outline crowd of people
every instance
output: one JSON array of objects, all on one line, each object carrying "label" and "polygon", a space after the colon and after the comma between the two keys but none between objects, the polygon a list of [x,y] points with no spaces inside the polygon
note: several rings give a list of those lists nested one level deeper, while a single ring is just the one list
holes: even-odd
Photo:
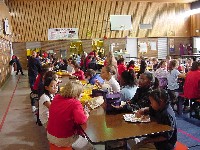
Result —
[{"label": "crowd of people", "polygon": [[[38,119],[47,130],[47,136],[50,142],[50,148],[54,150],[54,147],[65,147],[69,149],[92,149],[93,147],[82,135],[77,125],[84,124],[89,116],[88,112],[79,101],[83,88],[80,83],[73,81],[66,83],[63,89],[59,90],[60,79],[59,81],[56,71],[62,70],[67,71],[70,75],[75,77],[79,80],[87,80],[88,83],[93,85],[95,84],[103,90],[108,92],[121,94],[120,100],[126,104],[112,107],[117,111],[115,112],[123,110],[133,112],[137,111],[136,115],[140,116],[144,114],[148,114],[156,119],[159,123],[171,126],[174,130],[167,134],[161,134],[149,137],[142,140],[138,143],[154,143],[155,148],[160,150],[167,149],[173,149],[177,139],[176,118],[173,110],[175,105],[177,104],[179,93],[183,92],[185,98],[195,100],[200,98],[200,62],[189,59],[183,65],[179,60],[171,59],[168,57],[164,60],[159,60],[155,58],[150,60],[142,57],[137,61],[132,60],[126,63],[124,57],[115,58],[113,54],[110,51],[105,59],[102,68],[97,67],[97,60],[99,59],[96,53],[92,52],[87,55],[78,56],[74,58],[64,59],[57,59],[53,57],[46,59],[38,58],[36,52],[33,51],[32,55],[28,61],[28,70],[29,82],[32,93],[38,95],[39,101],[39,109],[36,109],[35,98],[31,98],[32,112],[39,111]],[[144,144],[134,144],[133,140],[129,140],[128,143],[130,148],[143,145]],[[184,83],[181,87],[179,82],[180,78],[184,79]],[[81,145],[77,144],[79,140],[85,144]],[[139,72],[135,68],[139,66]]]}]

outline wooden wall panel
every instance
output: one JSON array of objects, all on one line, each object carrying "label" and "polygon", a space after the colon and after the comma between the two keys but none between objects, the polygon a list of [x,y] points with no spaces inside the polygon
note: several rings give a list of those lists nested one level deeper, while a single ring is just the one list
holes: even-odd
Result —
[{"label": "wooden wall panel", "polygon": [[88,53],[90,53],[92,50],[92,40],[82,40],[82,46],[84,51]]},{"label": "wooden wall panel", "polygon": [[158,55],[158,50],[151,50],[151,48],[149,44],[151,43],[149,42],[154,42],[158,43],[158,38],[140,38],[142,39],[138,39],[138,43],[147,43],[148,47],[147,45],[147,53],[143,53],[143,54],[139,52],[138,53],[138,58],[141,56],[148,57],[146,58],[156,57],[157,59]]},{"label": "wooden wall panel", "polygon": [[17,42],[12,44],[14,50],[13,54],[14,52],[14,56],[15,54],[19,59],[22,66],[23,70],[27,69],[27,57],[26,53],[27,55],[26,50],[26,42]]},{"label": "wooden wall panel", "polygon": [[191,17],[191,36],[200,36],[200,14],[196,14],[192,16]]},{"label": "wooden wall panel", "polygon": [[[180,56],[180,52],[179,48],[180,44],[183,44],[186,48],[186,45],[190,44],[191,46],[192,44],[192,38],[174,38],[174,44],[175,48],[174,46],[175,50],[173,53],[168,53],[172,56],[174,56],[174,58],[179,58]],[[185,55],[188,55],[188,53],[185,53]],[[169,43],[169,40],[168,41]]]},{"label": "wooden wall panel", "polygon": [[[145,2],[131,1],[132,0],[126,1],[94,1],[90,0],[86,1],[82,0],[83,1],[73,0],[69,1],[61,0],[45,0],[41,1],[19,0],[10,0],[8,4],[9,5],[12,17],[13,18],[12,23],[14,33],[20,35],[19,37],[14,39],[16,42],[33,41],[47,41],[47,36],[48,28],[73,28],[71,27],[79,28],[79,39],[103,38],[105,36],[108,38],[123,38],[127,36],[134,37],[164,37],[168,36],[179,37],[190,37],[190,18],[181,17],[182,13],[190,9],[190,4],[178,3]],[[114,15],[124,15],[128,14],[132,15],[133,23],[133,30],[129,31],[110,31],[110,24],[109,17],[111,14]],[[139,23],[149,23],[153,24],[153,30],[139,30]]]},{"label": "wooden wall panel", "polygon": [[[67,51],[67,55],[69,58],[70,51],[69,53],[70,47],[70,43],[73,42],[69,40],[65,40],[63,41],[47,41],[41,42],[41,50],[42,52],[46,51],[47,52],[49,50],[54,50],[55,54],[56,52],[56,57],[59,58],[60,58],[60,50],[65,50]],[[92,51],[92,40],[81,40],[82,42],[82,46],[84,51],[88,53]]]},{"label": "wooden wall panel", "polygon": [[11,53],[10,42],[12,41],[12,37],[8,35],[3,34],[3,29],[4,29],[3,25],[3,21],[6,17],[7,18],[10,25],[10,29],[12,33],[11,19],[8,7],[4,4],[6,3],[0,2],[0,89],[6,81],[10,75],[11,73],[11,67],[9,66],[9,62],[11,58]]},{"label": "wooden wall panel", "polygon": [[[110,48],[110,44],[115,43],[117,46],[113,48],[114,53],[115,51],[119,51],[120,49],[124,50],[126,47],[126,38],[118,38],[116,39],[108,39],[104,40],[104,46],[106,56],[108,53]],[[118,42],[118,46],[117,44]]]}]

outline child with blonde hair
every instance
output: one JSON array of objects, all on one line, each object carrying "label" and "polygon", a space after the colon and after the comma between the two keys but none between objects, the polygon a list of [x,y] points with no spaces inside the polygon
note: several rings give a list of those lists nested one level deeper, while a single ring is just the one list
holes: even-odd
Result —
[{"label": "child with blonde hair", "polygon": [[88,112],[84,109],[79,99],[83,90],[83,86],[78,82],[74,81],[68,81],[60,92],[60,93],[55,96],[50,108],[49,113],[49,117],[47,129],[47,137],[50,143],[50,150],[52,150],[51,146],[69,149],[73,147],[73,149],[77,150],[86,149],[92,149],[92,147],[85,138],[79,135],[80,131],[80,125],[85,124],[89,116]]}]

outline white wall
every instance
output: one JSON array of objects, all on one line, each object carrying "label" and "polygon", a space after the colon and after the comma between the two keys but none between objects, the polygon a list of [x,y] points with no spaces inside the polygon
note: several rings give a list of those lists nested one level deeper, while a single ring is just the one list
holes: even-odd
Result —
[{"label": "white wall", "polygon": [[193,48],[196,50],[192,53],[200,53],[200,37],[193,37]]},{"label": "white wall", "polygon": [[168,54],[168,43],[167,38],[158,38],[158,59],[166,59],[166,57]]},{"label": "white wall", "polygon": [[[130,54],[130,57],[137,57],[138,56],[137,43],[137,38],[127,38],[126,51],[127,49],[128,54]],[[134,60],[134,58],[130,58],[130,60]]]}]

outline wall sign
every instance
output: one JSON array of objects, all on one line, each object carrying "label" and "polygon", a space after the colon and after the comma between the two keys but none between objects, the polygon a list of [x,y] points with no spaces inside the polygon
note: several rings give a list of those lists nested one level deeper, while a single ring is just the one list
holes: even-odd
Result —
[{"label": "wall sign", "polygon": [[56,40],[71,39],[78,39],[78,28],[50,28],[52,29],[48,29],[48,40]]},{"label": "wall sign", "polygon": [[174,53],[175,52],[174,39],[169,39],[169,51],[170,53]]},{"label": "wall sign", "polygon": [[10,34],[9,23],[8,19],[6,17],[4,20],[4,34],[6,34],[6,35]]}]

